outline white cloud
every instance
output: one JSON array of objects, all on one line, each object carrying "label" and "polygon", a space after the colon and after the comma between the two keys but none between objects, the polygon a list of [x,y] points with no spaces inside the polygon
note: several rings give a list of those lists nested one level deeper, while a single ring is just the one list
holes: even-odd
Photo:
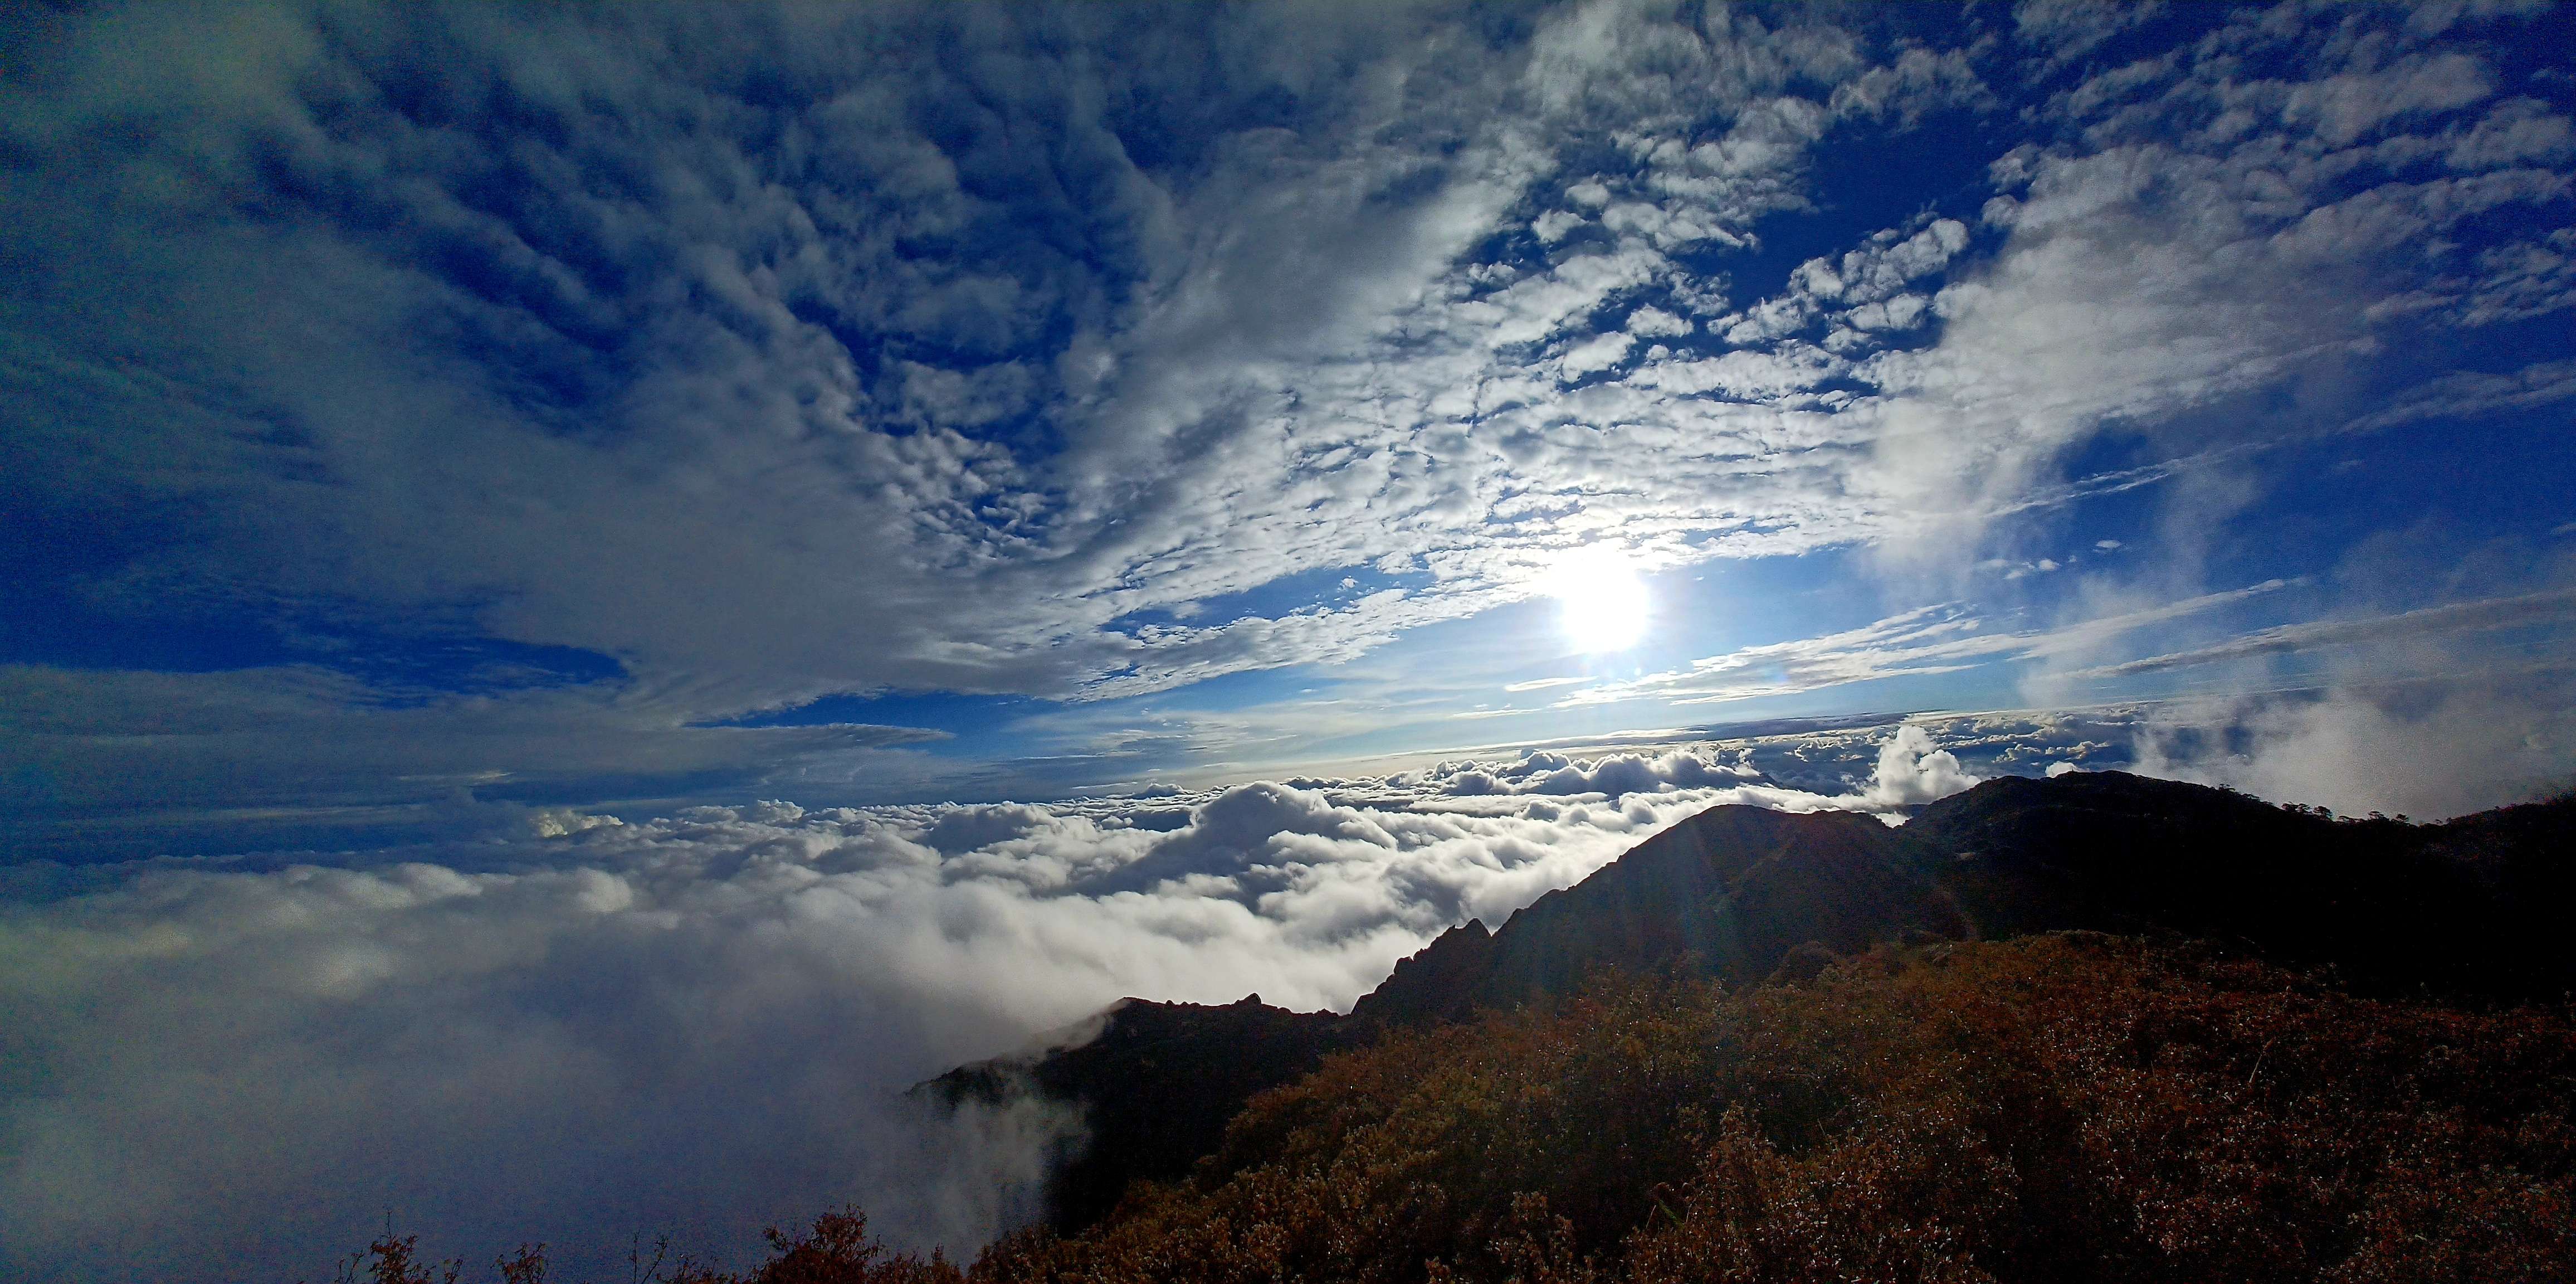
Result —
[{"label": "white cloud", "polygon": [[1935,748],[1930,734],[1919,726],[1910,724],[1900,727],[1883,747],[1868,796],[1881,804],[1896,806],[1927,803],[1971,787],[1980,779],[1964,770],[1953,753]]},{"label": "white cloud", "polygon": [[2324,806],[2349,816],[2375,812],[2435,820],[2564,791],[2576,783],[2576,719],[2568,715],[2570,693],[2563,673],[2542,672],[2495,679],[2333,689],[2288,697],[2218,699],[2161,708],[2144,726],[2137,742],[2135,769],[2146,774],[2235,787],[2268,799]]},{"label": "white cloud", "polygon": [[2576,589],[2556,589],[2506,597],[2459,602],[2386,615],[2311,621],[2262,629],[2188,651],[2166,653],[2075,672],[2072,677],[2113,677],[2272,655],[2285,655],[2327,648],[2562,624],[2576,613]]},{"label": "white cloud", "polygon": [[1542,242],[1553,243],[1561,240],[1573,229],[1580,226],[1586,221],[1581,215],[1562,210],[1552,210],[1544,213],[1532,223],[1532,231]]},{"label": "white cloud", "polygon": [[1650,696],[1677,703],[1707,703],[1792,694],[1893,677],[1940,674],[1998,660],[2053,661],[2093,653],[2139,631],[2224,610],[2288,587],[2285,581],[2272,580],[2238,589],[2146,606],[2044,629],[1998,630],[1959,604],[1930,605],[1837,633],[1749,646],[1692,661],[1690,666],[1591,686],[1567,696],[1562,704],[1596,704]]},{"label": "white cloud", "polygon": [[[773,754],[783,774],[863,750],[890,780],[953,780],[879,731],[725,737],[699,724],[830,694],[902,688],[1103,700],[1269,667],[1347,663],[1407,632],[1519,602],[1563,548],[1612,539],[1649,566],[1867,546],[1913,601],[1947,597],[2034,510],[2179,479],[2177,508],[2245,502],[2208,478],[2293,433],[2549,403],[2567,382],[2547,360],[2511,376],[2406,371],[2419,394],[2339,396],[2364,370],[2450,347],[2445,332],[2549,316],[2573,301],[2566,228],[2537,226],[2568,197],[2568,124],[2480,51],[2521,31],[2463,11],[2447,29],[2395,11],[2213,15],[2207,40],[2110,65],[2140,11],[2032,3],[2014,11],[2030,84],[1989,86],[2014,64],[1806,11],[1682,13],[1601,2],[1535,12],[1523,37],[1431,8],[1202,8],[1125,23],[1096,8],[618,11],[283,6],[222,16],[147,7],[76,14],[7,94],[6,226],[49,284],[11,300],[0,379],[29,467],[80,512],[171,512],[181,528],[88,592],[441,625],[603,654],[626,668],[615,690],[397,702],[362,682],[305,700],[330,716],[208,738],[82,740],[66,776],[220,783],[222,764],[280,764],[223,802],[262,806],[312,780],[543,775],[559,740],[635,732],[589,765],[663,783]],[[1941,111],[1974,115],[1997,151],[1986,218],[1928,207],[1818,251],[1767,299],[1746,289],[1767,226],[1819,210],[1821,149],[1854,134],[1885,140]],[[1824,655],[1765,687],[1720,664],[1668,689],[1716,697],[2004,657],[2022,642],[1920,638],[1895,662]],[[1208,613],[1272,584],[1333,583],[1365,566],[1410,577],[1401,589]],[[130,720],[98,736],[146,730],[127,676],[65,669],[41,677]],[[2070,484],[2063,470],[2106,430],[2146,438],[2150,463]],[[2124,559],[2174,601],[2202,583],[2189,539]],[[336,777],[317,744],[360,744]]]},{"label": "white cloud", "polygon": [[2159,0],[2146,0],[2142,3],[2113,5],[2081,0],[2022,0],[2012,8],[2017,35],[2022,42],[2039,48],[2051,67],[2078,60],[2114,36],[2154,18],[2163,7]]},{"label": "white cloud", "polygon": [[1635,340],[1635,336],[1621,332],[1605,332],[1571,346],[1560,360],[1563,376],[1570,379],[1614,366],[1624,359]]},{"label": "white cloud", "polygon": [[[2195,413],[2304,368],[2321,370],[2379,347],[2390,303],[2466,316],[2470,277],[2399,251],[2444,236],[2478,211],[2511,204],[2539,208],[2564,198],[2567,176],[2533,168],[2410,182],[2413,145],[2437,146],[2441,136],[2390,133],[2481,101],[2491,72],[2474,57],[2455,52],[2394,58],[2352,49],[2327,55],[2316,81],[2245,79],[2232,58],[2143,63],[2100,73],[2059,100],[2083,146],[2015,152],[1996,168],[1998,181],[2023,193],[1989,205],[1988,220],[2009,232],[1992,263],[1938,291],[1941,341],[1927,350],[1886,353],[1858,372],[1885,393],[1872,407],[1886,417],[1874,451],[1885,502],[1926,518],[1904,540],[1912,555],[1937,560],[2033,486],[2062,452],[2108,422],[2178,433],[2184,449],[2203,449],[2228,432],[2222,421]],[[2313,48],[2319,38],[2282,15],[2232,25],[2223,38],[2241,51]],[[2520,270],[2503,264],[2545,251],[2530,243],[2498,260],[2498,276]],[[2376,136],[2381,169],[2351,144]]]},{"label": "white cloud", "polygon": [[1548,890],[1571,884],[1660,826],[1717,802],[1882,811],[1963,787],[1970,778],[1910,726],[1896,731],[1876,768],[1818,792],[1771,782],[1747,755],[1786,753],[1865,768],[1875,730],[1840,740],[1449,763],[1418,773],[1293,785],[1261,782],[1171,799],[817,811],[772,802],[618,825],[547,813],[525,838],[411,850],[355,868],[299,864],[262,872],[166,861],[67,899],[0,904],[0,1006],[22,1074],[0,1096],[0,1262],[18,1278],[194,1279],[308,1273],[369,1235],[387,1208],[443,1251],[482,1255],[523,1239],[549,1238],[562,1260],[602,1266],[632,1231],[674,1230],[730,1252],[760,1224],[857,1198],[899,1239],[969,1247],[1027,1209],[1044,1151],[1071,1124],[1024,1105],[943,1124],[894,1095],[948,1065],[1004,1051],[1127,995],[1221,1003],[1253,991],[1295,1008],[1344,1007],[1434,934],[1470,916],[1496,923]]},{"label": "white cloud", "polygon": [[2345,424],[2347,431],[2368,432],[2436,418],[2456,418],[2541,405],[2576,398],[2576,359],[2536,363],[2509,374],[2466,372],[2442,376],[2392,398],[2392,404]]},{"label": "white cloud", "polygon": [[1643,306],[1630,313],[1626,328],[1629,334],[1641,337],[1667,337],[1687,335],[1694,332],[1695,326],[1692,321],[1651,306]]},{"label": "white cloud", "polygon": [[310,1272],[375,1231],[387,1207],[440,1251],[476,1256],[544,1236],[573,1264],[604,1265],[631,1231],[676,1230],[702,1248],[741,1249],[758,1225],[857,1198],[900,1240],[968,1246],[1027,1209],[1040,1156],[1068,1123],[1023,1106],[941,1124],[893,1095],[947,1065],[1009,1049],[1126,995],[1220,1003],[1253,991],[1293,1007],[1343,1007],[1441,929],[1472,916],[1495,924],[1548,890],[1573,883],[1662,825],[1715,803],[1862,810],[1889,818],[1993,774],[2112,766],[2235,784],[2283,800],[2437,815],[2528,794],[2576,767],[2565,695],[2490,687],[2440,696],[2294,697],[2045,713],[1958,714],[1711,739],[1461,756],[1400,771],[1052,803],[810,810],[784,803],[702,809],[616,826],[548,813],[524,837],[420,848],[350,865],[173,862],[95,872],[78,894],[0,902],[0,1020],[21,1073],[0,1091],[0,1267],[21,1278],[229,1279]]},{"label": "white cloud", "polygon": [[[1624,340],[1587,332],[1595,309],[1683,276],[1667,256],[1799,205],[1806,152],[1834,122],[1958,91],[1909,52],[1884,69],[1859,39],[1821,23],[1732,20],[1711,32],[1614,5],[1544,15],[1527,46],[1495,48],[1444,16],[1206,11],[1138,33],[1077,8],[963,22],[934,8],[805,13],[776,23],[697,16],[275,10],[231,27],[138,13],[71,23],[62,63],[119,66],[20,89],[14,127],[31,155],[84,156],[77,168],[9,189],[24,234],[54,237],[66,288],[152,280],[163,314],[70,313],[20,334],[54,383],[97,385],[79,418],[122,442],[141,482],[239,515],[221,538],[181,548],[158,574],[400,606],[445,602],[506,637],[616,654],[690,719],[882,684],[1092,696],[1366,649],[1410,623],[1468,614],[1527,592],[1518,571],[1583,531],[1486,521],[1512,493],[1617,496],[1673,460],[1515,447],[1560,417],[1510,344],[1564,342],[1568,377],[1610,368]],[[1266,645],[1109,626],[1139,610],[1177,610],[1290,573],[1420,557],[1435,589],[1410,608],[1323,613]],[[1607,146],[1637,167],[1571,185],[1566,199],[1610,219],[1606,243],[1487,290],[1461,252],[1515,219],[1567,150]],[[1143,167],[1101,102],[1177,94],[1204,118],[1169,122],[1187,156]],[[186,381],[125,382],[99,356],[132,340],[183,366],[237,369],[245,398],[193,398]],[[134,200],[199,230],[159,248],[91,235],[81,212]],[[258,156],[275,157],[286,236],[225,232],[269,216],[231,208]],[[445,86],[419,102],[385,88],[394,62],[435,47]],[[1805,507],[1736,486],[1688,525]],[[1234,111],[1293,85],[1297,128],[1245,127]],[[793,87],[772,97],[742,91],[744,67]],[[972,115],[1001,76],[1010,120]],[[1678,317],[1646,309],[1640,324],[1673,335]],[[1834,97],[1882,70],[1865,101]],[[271,343],[273,323],[317,339]]]}]

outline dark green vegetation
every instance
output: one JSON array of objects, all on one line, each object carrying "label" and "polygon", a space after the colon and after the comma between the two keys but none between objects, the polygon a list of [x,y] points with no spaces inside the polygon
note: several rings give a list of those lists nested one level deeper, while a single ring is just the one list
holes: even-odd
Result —
[{"label": "dark green vegetation", "polygon": [[1929,808],[1900,831],[1863,818],[1716,808],[1655,837],[1577,886],[1543,898],[1495,934],[1469,924],[1407,961],[1349,1016],[1129,1002],[1083,1047],[962,1069],[924,1087],[949,1099],[1032,1090],[1085,1106],[1094,1138],[1053,1190],[1052,1222],[989,1248],[970,1270],[882,1251],[846,1213],[789,1238],[747,1280],[1100,1284],[1157,1281],[1887,1281],[2576,1280],[2576,954],[2563,946],[2576,802],[2517,807],[2438,826],[2333,819],[2213,790],[2104,773],[1990,783]]}]

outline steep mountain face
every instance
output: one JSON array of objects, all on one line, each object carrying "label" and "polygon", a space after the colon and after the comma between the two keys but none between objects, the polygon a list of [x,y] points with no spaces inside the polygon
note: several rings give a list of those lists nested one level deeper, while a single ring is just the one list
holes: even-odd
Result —
[{"label": "steep mountain face", "polygon": [[2295,965],[2330,967],[2359,989],[2495,1001],[2547,1000],[2576,989],[2576,953],[2562,948],[2561,922],[2576,890],[2576,799],[2504,809],[2432,827],[2387,820],[2341,821],[2211,788],[2106,772],[1994,780],[1928,807],[1901,830],[1847,812],[1794,815],[1741,806],[1715,807],[1657,834],[1576,886],[1549,893],[1491,933],[1479,922],[1452,929],[1398,968],[1348,1016],[1287,1012],[1249,1000],[1220,1007],[1126,1001],[1111,1011],[1096,1040],[1041,1056],[966,1066],[924,1086],[951,1101],[1029,1089],[1084,1110],[1091,1141],[1058,1175],[1048,1195],[1052,1222],[1069,1231],[1103,1216],[1132,1179],[1175,1179],[1219,1145],[1226,1122],[1257,1092],[1302,1078],[1329,1052],[1364,1045],[1386,1027],[1432,1025],[1573,991],[1599,970],[1695,972],[1746,985],[1884,942],[1933,937],[1994,939],[2067,929],[2194,937]]}]

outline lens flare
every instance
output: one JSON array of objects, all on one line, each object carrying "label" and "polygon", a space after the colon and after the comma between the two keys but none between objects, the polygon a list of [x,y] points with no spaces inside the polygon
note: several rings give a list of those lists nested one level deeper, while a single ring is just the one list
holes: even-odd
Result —
[{"label": "lens flare", "polygon": [[1648,591],[1633,561],[1623,549],[1608,545],[1589,545],[1564,553],[1543,582],[1545,591],[1559,600],[1561,630],[1578,651],[1589,653],[1617,652],[1632,648],[1642,639],[1651,613]]}]

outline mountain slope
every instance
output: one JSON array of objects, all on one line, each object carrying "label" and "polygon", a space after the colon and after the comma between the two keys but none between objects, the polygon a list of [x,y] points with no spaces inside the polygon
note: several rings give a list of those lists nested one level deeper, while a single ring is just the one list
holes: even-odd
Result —
[{"label": "mountain slope", "polygon": [[1949,893],[1979,936],[1992,939],[2063,928],[2189,936],[2230,944],[2282,962],[2331,968],[2365,991],[2513,1001],[2553,999],[2576,986],[2576,960],[2558,944],[2576,862],[2576,803],[2568,800],[2500,809],[2440,825],[2413,825],[2391,819],[2339,820],[2201,786],[2103,771],[2042,780],[2003,777],[1929,806],[1902,831],[1914,862]]},{"label": "mountain slope", "polygon": [[1599,969],[1646,971],[1682,963],[1729,980],[1757,981],[1778,967],[1790,949],[1811,942],[1842,953],[1913,930],[1957,936],[1964,922],[1935,884],[1905,860],[1905,846],[1880,821],[1849,813],[1793,814],[1746,806],[1722,806],[1694,815],[1653,836],[1577,885],[1549,893],[1513,916],[1500,933],[1488,935],[1479,923],[1456,928],[1398,967],[1385,983],[1354,1006],[1353,1017],[1402,1024],[1463,1019],[1479,1008],[1507,1008],[1536,997],[1569,992]]},{"label": "mountain slope", "polygon": [[1362,1045],[1367,1027],[1330,1012],[1299,1013],[1262,1004],[1255,994],[1233,1004],[1216,1006],[1125,1000],[1106,1011],[1099,1033],[1087,1041],[1032,1056],[1007,1057],[959,1067],[921,1086],[921,1091],[951,1106],[968,1099],[999,1100],[1019,1090],[1078,1107],[1084,1113],[1087,1141],[1051,1175],[1047,1197],[1049,1221],[1066,1228],[1086,1225],[1106,1214],[1132,1179],[1176,1177],[1219,1144],[1228,1120],[1255,1094],[1296,1080],[1315,1069],[1325,1053]]},{"label": "mountain slope", "polygon": [[2469,1281],[2550,1284],[2576,1278],[2576,1029],[2560,1006],[2477,1012],[2360,997],[2314,978],[2189,943],[2162,945],[2089,933],[2054,933],[2008,941],[1876,947],[1795,984],[1736,987],[1689,979],[1603,980],[1563,1001],[1387,1037],[1247,1106],[1217,1153],[1177,1183],[1148,1187],[1079,1237],[1023,1235],[996,1244],[973,1267],[974,1284],[1151,1284],[1294,1279],[1312,1284],[1811,1284],[1820,1280],[2163,1284]]},{"label": "mountain slope", "polygon": [[1929,807],[1901,830],[1846,812],[1794,815],[1735,805],[1710,809],[1660,832],[1575,886],[1546,895],[1490,934],[1479,922],[1452,929],[1398,967],[1348,1015],[1292,1013],[1247,1001],[1221,1007],[1127,1001],[1110,1012],[1098,1040],[1036,1059],[965,1066],[926,1085],[950,1100],[1028,1088],[1085,1111],[1090,1146],[1054,1179],[1049,1219],[1066,1231],[1092,1223],[1135,1178],[1176,1179],[1215,1148],[1225,1124],[1255,1093],[1299,1079],[1327,1053],[1371,1043],[1388,1029],[1420,1029],[1575,991],[1600,972],[1699,974],[1739,985],[1811,974],[1826,961],[1887,941],[2015,936],[2071,929],[2208,939],[2223,948],[2303,966],[2326,966],[2365,992],[2431,994],[2480,1002],[2550,999],[2576,988],[2576,955],[2560,948],[2558,922],[2576,888],[2576,800],[2529,805],[2425,827],[2390,820],[2342,821],[2206,787],[2107,772],[1993,780]]}]

